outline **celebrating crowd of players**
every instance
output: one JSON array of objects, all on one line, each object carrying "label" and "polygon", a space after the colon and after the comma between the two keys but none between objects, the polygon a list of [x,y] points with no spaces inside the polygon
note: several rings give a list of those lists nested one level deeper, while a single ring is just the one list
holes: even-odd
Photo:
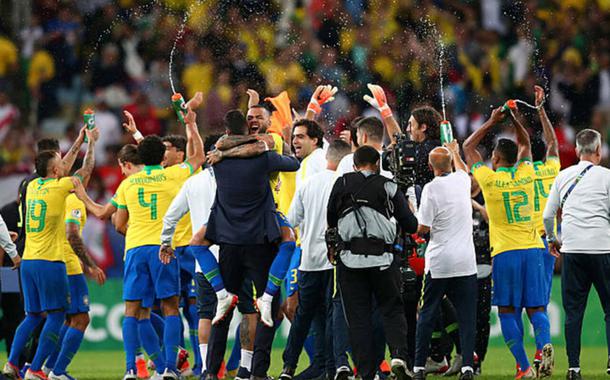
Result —
[{"label": "celebrating crowd of players", "polygon": [[[476,325],[476,337],[455,334],[455,319],[463,323],[463,312],[444,297],[435,305],[443,310],[438,322],[415,332],[417,307],[425,271],[415,255],[407,260],[415,270],[413,297],[404,291],[397,306],[404,311],[408,329],[392,337],[377,321],[388,315],[359,316],[372,319],[372,331],[360,331],[375,344],[356,334],[356,321],[347,309],[357,301],[348,286],[335,291],[334,257],[328,256],[324,236],[327,216],[336,223],[328,203],[336,180],[354,170],[392,177],[391,173],[380,168],[380,153],[384,146],[384,131],[392,146],[400,130],[380,86],[369,85],[372,95],[364,98],[381,113],[381,119],[369,117],[356,119],[353,132],[329,143],[315,118],[338,89],[319,85],[303,119],[291,109],[286,94],[262,100],[251,89],[247,116],[236,110],[225,115],[226,136],[208,138],[205,145],[198,131],[195,110],[203,100],[199,93],[187,103],[183,118],[187,136],[142,136],[129,113],[125,125],[138,144],[124,146],[118,158],[125,177],[109,204],[99,205],[89,198],[84,188],[92,172],[97,130],[83,128],[72,150],[63,158],[54,147],[41,147],[36,157],[36,172],[23,195],[25,247],[20,271],[27,315],[18,328],[3,373],[8,378],[69,380],[68,365],[77,352],[88,324],[88,294],[84,272],[103,285],[106,277],[89,256],[80,235],[88,211],[100,219],[109,218],[125,239],[123,339],[126,359],[125,380],[182,378],[181,337],[183,329],[180,308],[187,321],[195,359],[193,373],[215,380],[222,366],[233,308],[244,314],[238,335],[241,358],[236,378],[266,379],[275,330],[284,316],[292,321],[280,380],[326,377],[344,380],[355,374],[346,357],[350,351],[361,378],[368,380],[389,369],[384,360],[386,339],[390,345],[392,358],[390,371],[400,380],[441,371],[468,379],[481,370],[489,338],[490,284],[493,278],[493,304],[498,306],[503,336],[517,363],[517,379],[552,375],[554,356],[546,307],[549,301],[555,256],[546,247],[542,215],[552,182],[560,169],[557,140],[545,112],[543,89],[535,87],[545,143],[532,142],[515,109],[494,109],[489,120],[463,143],[465,160],[472,173],[472,213],[476,245],[464,251],[477,265],[473,294],[463,294],[479,303],[471,322]],[[460,161],[458,144],[438,149],[440,115],[429,106],[414,110],[406,130],[417,145],[416,191],[408,191],[408,206],[403,213],[404,226],[414,225],[422,187],[434,178],[433,165],[439,153]],[[499,139],[491,157],[492,168],[487,167],[476,147],[494,126],[507,120],[513,124],[517,140]],[[532,366],[524,349],[523,308],[535,330],[536,352]],[[24,369],[22,357],[28,339],[43,324],[36,353]],[[299,376],[295,376],[299,355],[305,347],[313,364]],[[80,147],[86,140],[87,152],[81,168],[70,174]],[[422,238],[437,226],[424,224],[418,214]],[[141,349],[149,356],[152,375],[146,368]],[[381,275],[388,264],[378,264]],[[455,164],[455,172],[467,168]],[[433,335],[430,355],[426,351]],[[348,261],[339,251],[338,260]],[[450,360],[454,344],[457,354]]]}]

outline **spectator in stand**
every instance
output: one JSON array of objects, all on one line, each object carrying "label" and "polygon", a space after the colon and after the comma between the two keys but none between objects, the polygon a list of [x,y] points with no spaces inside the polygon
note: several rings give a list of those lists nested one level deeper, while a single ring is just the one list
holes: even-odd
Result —
[{"label": "spectator in stand", "polygon": [[161,135],[163,129],[159,119],[156,115],[155,110],[150,103],[147,95],[142,91],[136,91],[133,96],[133,102],[125,107],[124,111],[131,113],[139,131],[145,136],[153,134]]}]

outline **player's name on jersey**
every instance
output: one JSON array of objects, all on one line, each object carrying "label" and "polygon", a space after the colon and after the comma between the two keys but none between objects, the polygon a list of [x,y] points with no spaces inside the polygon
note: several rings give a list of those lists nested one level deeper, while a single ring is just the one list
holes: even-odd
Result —
[{"label": "player's name on jersey", "polygon": [[129,183],[134,184],[143,184],[159,182],[163,182],[167,181],[165,174],[159,174],[157,175],[144,177],[140,177],[132,178],[134,177],[129,177]]},{"label": "player's name on jersey", "polygon": [[557,170],[554,168],[544,168],[542,169],[536,169],[536,171],[535,171],[537,176],[556,176],[557,174]]},{"label": "player's name on jersey", "polygon": [[514,187],[529,184],[533,182],[533,178],[531,177],[523,177],[525,178],[521,178],[508,181],[504,180],[496,180],[494,184],[495,187],[503,188],[506,187]]}]

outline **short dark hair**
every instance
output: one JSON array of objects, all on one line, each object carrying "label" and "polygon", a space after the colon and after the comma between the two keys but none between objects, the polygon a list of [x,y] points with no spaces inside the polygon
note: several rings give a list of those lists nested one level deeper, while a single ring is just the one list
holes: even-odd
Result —
[{"label": "short dark hair", "polygon": [[516,163],[518,155],[518,148],[517,144],[513,141],[505,138],[500,138],[495,146],[495,150],[499,153],[503,160],[505,160],[508,164],[513,165]]},{"label": "short dark hair", "polygon": [[137,149],[138,154],[141,160],[144,165],[159,165],[163,162],[166,147],[160,137],[156,135],[148,135],[138,144]]},{"label": "short dark hair", "polygon": [[60,148],[58,139],[53,138],[42,138],[44,139],[40,139],[37,143],[37,150],[38,152],[49,151],[60,152]]},{"label": "short dark hair", "polygon": [[223,135],[216,134],[215,135],[211,135],[207,137],[206,138],[204,141],[204,152],[208,152],[212,150],[212,148],[220,138]]},{"label": "short dark hair", "polygon": [[163,137],[162,140],[164,142],[169,142],[172,146],[176,148],[176,150],[182,152],[186,155],[186,152],[187,140],[185,136],[173,134],[174,135],[168,135]]},{"label": "short dark hair", "polygon": [[138,153],[138,147],[134,144],[127,144],[120,149],[118,155],[118,160],[122,163],[130,163],[134,165],[141,165],[142,161]]},{"label": "short dark hair", "polygon": [[267,105],[268,104],[272,106],[272,104],[268,102],[265,103],[257,104],[250,107],[248,108],[251,109],[261,109],[267,112],[268,115],[270,116],[272,112]]},{"label": "short dark hair", "polygon": [[326,154],[327,160],[338,164],[341,160],[341,159],[347,155],[351,152],[351,146],[347,143],[341,139],[337,139],[332,142],[329,146]]},{"label": "short dark hair", "polygon": [[246,119],[241,111],[237,109],[235,109],[227,112],[224,117],[224,121],[226,129],[232,134],[239,135],[246,135],[248,130],[247,126]]},{"label": "short dark hair", "polygon": [[57,158],[57,151],[50,150],[46,150],[38,153],[35,158],[35,168],[38,175],[43,178],[48,176],[48,170],[49,164],[52,160]]},{"label": "short dark hair", "polygon": [[324,132],[321,127],[316,121],[312,120],[304,119],[296,121],[293,125],[293,131],[298,127],[305,127],[307,130],[306,134],[310,138],[317,138],[317,147],[322,148],[323,146],[323,142]]},{"label": "short dark hair", "polygon": [[545,159],[546,154],[546,150],[547,148],[545,143],[540,137],[536,136],[531,139],[531,144],[532,158],[534,162],[541,161]]},{"label": "short dark hair", "polygon": [[360,167],[369,164],[373,164],[373,165],[378,163],[380,159],[380,155],[377,150],[370,146],[360,146],[354,153],[353,160],[355,167]]},{"label": "short dark hair", "polygon": [[428,106],[422,106],[414,109],[411,113],[413,117],[414,117],[418,124],[424,124],[428,127],[425,132],[426,138],[429,140],[440,140],[440,124],[442,120],[441,114],[432,107]]},{"label": "short dark hair", "polygon": [[356,125],[357,129],[364,131],[368,137],[377,142],[381,143],[383,140],[384,128],[383,124],[379,118],[375,117],[365,117],[358,121]]}]

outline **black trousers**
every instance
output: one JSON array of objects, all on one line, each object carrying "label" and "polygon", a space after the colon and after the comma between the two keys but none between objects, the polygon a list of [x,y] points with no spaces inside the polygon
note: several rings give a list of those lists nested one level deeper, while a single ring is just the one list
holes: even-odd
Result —
[{"label": "black trousers", "polygon": [[350,269],[340,262],[337,266],[337,275],[339,291],[343,302],[353,356],[359,373],[363,380],[372,380],[375,375],[378,363],[374,342],[374,332],[372,319],[374,298],[380,311],[383,327],[392,358],[407,360],[407,324],[403,309],[403,304],[400,292],[400,277],[398,265],[395,261],[389,268],[382,270],[378,268]]},{"label": "black trousers", "polygon": [[[257,295],[264,294],[270,266],[274,259],[276,250],[275,246],[270,244],[260,245],[239,245],[220,244],[219,267],[227,291],[237,295],[246,279],[253,282]],[[259,377],[265,377],[270,364],[270,358],[275,329],[267,327],[259,320],[256,331],[251,375]],[[232,312],[224,321],[212,326],[208,350],[207,366],[209,373],[218,373],[225,353],[230,322],[233,314]],[[279,308],[279,297],[274,297],[272,304],[272,315],[277,315]]]},{"label": "black trousers", "polygon": [[477,306],[476,329],[475,351],[477,354],[479,359],[479,363],[483,363],[487,352],[490,333],[491,294],[491,276],[477,280],[478,288]]},{"label": "black trousers", "polygon": [[459,328],[461,349],[463,360],[463,365],[473,367],[474,363],[473,357],[475,337],[477,294],[477,280],[476,275],[437,279],[432,279],[430,273],[425,276],[424,285],[423,305],[420,310],[417,328],[415,366],[424,367],[428,356],[430,340],[437,320],[438,311],[445,294],[456,308]]},{"label": "black trousers", "polygon": [[565,253],[563,257],[562,270],[562,292],[563,306],[565,313],[565,325],[566,347],[569,367],[580,367],[579,361],[581,348],[581,337],[582,323],[589,293],[592,285],[596,289],[605,314],[607,344],[610,351],[610,254],[579,254]]},{"label": "black trousers", "polygon": [[[283,354],[284,366],[296,369],[302,349],[315,317],[319,317],[319,324],[317,333],[321,335],[316,341],[323,337],[324,344],[321,348],[323,352],[316,352],[316,356],[325,353],[324,358],[332,358],[332,295],[334,280],[333,269],[320,271],[300,271],[298,283],[299,289],[296,314],[291,326],[286,347]],[[334,373],[333,359],[328,363],[315,363],[319,365],[324,365]],[[319,351],[321,347],[315,347]]]},{"label": "black trousers", "polygon": [[416,281],[410,295],[403,295],[404,311],[407,323],[407,347],[409,368],[411,368],[415,358],[416,334],[416,330],[418,311],[419,303],[421,300],[421,295],[423,279],[423,276],[418,276]]}]

